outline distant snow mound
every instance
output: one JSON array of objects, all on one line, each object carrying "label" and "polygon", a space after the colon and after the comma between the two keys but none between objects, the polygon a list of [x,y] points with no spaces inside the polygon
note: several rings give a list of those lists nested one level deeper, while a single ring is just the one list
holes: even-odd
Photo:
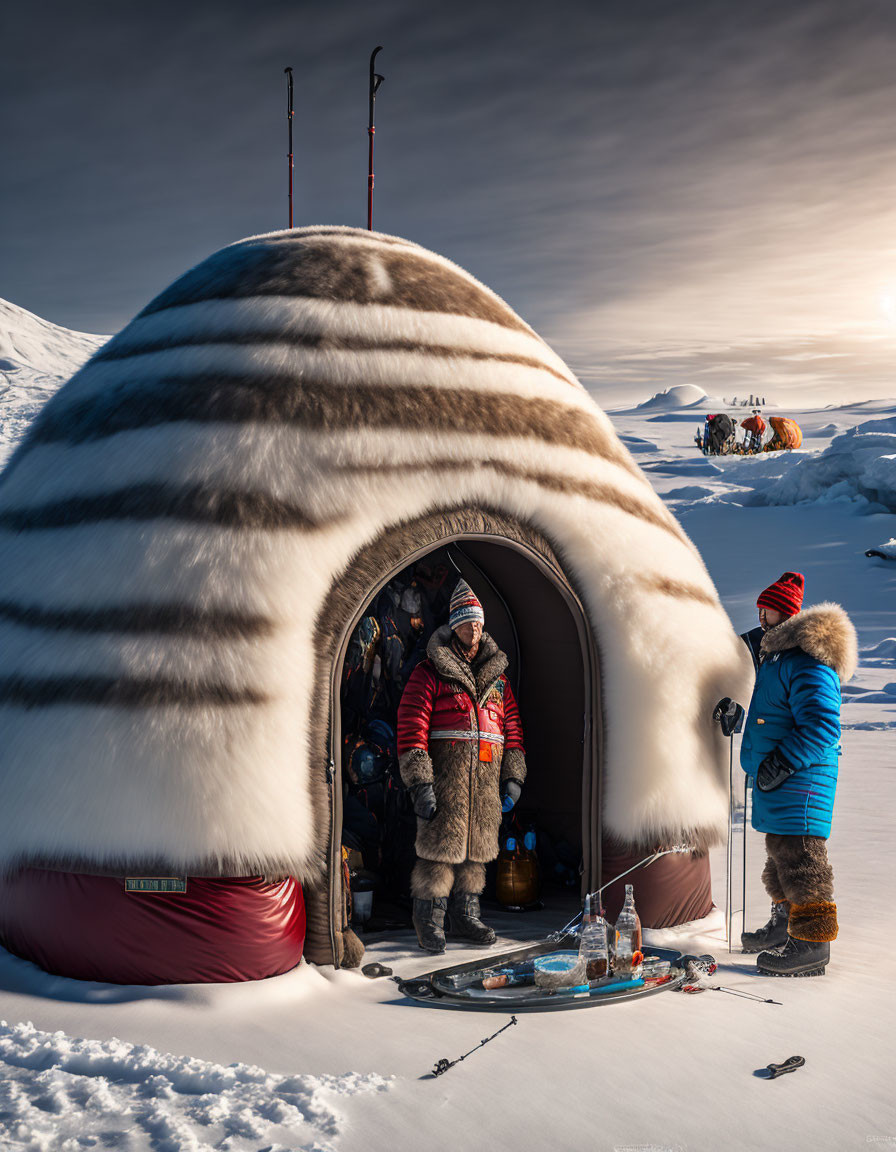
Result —
[{"label": "distant snow mound", "polygon": [[49,397],[64,383],[107,341],[108,337],[77,332],[51,323],[5,300],[0,299],[0,466],[10,454],[33,418]]},{"label": "distant snow mound", "polygon": [[709,399],[705,391],[696,385],[686,384],[671,387],[636,406],[634,410],[640,412],[664,410],[675,410],[689,407],[704,406]]},{"label": "distant snow mound", "polygon": [[877,419],[865,421],[858,426],[858,430],[863,433],[872,433],[876,432],[889,433],[896,433],[896,414]]},{"label": "distant snow mound", "polygon": [[896,662],[896,637],[889,637],[882,640],[875,645],[861,649],[860,658],[863,663],[872,661],[889,663]]}]

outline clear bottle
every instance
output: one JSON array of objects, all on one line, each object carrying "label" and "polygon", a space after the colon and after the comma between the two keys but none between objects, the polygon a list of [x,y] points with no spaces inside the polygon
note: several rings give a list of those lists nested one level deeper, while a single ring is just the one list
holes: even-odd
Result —
[{"label": "clear bottle", "polygon": [[635,954],[641,955],[642,934],[640,919],[636,911],[632,885],[627,883],[625,900],[615,925],[615,959],[614,970],[617,974],[636,977],[641,975],[641,964],[635,960]]},{"label": "clear bottle", "polygon": [[586,894],[579,951],[586,964],[586,976],[589,981],[603,979],[609,972],[607,923],[599,913],[599,903],[596,894]]}]

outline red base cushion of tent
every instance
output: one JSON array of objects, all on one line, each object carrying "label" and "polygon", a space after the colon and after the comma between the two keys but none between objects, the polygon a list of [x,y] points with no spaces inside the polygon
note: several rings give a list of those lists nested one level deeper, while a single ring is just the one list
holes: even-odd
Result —
[{"label": "red base cushion of tent", "polygon": [[[713,906],[708,854],[670,854],[608,886],[604,892],[603,899],[608,920],[614,922],[621,909],[625,894],[625,884],[632,883],[636,905],[643,928],[660,928],[682,924],[708,916]],[[603,848],[603,884],[632,867],[649,854],[649,849],[636,848],[605,840]]]},{"label": "red base cushion of tent", "polygon": [[10,951],[52,973],[77,979],[125,984],[148,984],[227,982],[260,979],[284,973],[299,964],[304,944],[306,919],[302,888],[292,877],[273,884],[259,878],[188,878],[185,893],[126,893],[123,879],[39,869],[23,869],[0,880],[0,942]]}]

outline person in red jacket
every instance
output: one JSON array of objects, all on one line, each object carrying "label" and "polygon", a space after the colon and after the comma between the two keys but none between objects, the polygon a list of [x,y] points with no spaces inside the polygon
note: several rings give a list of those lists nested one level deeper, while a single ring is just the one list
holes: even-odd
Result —
[{"label": "person in red jacket", "polygon": [[427,655],[410,676],[398,709],[397,740],[401,778],[410,792],[417,819],[416,862],[411,879],[414,924],[421,948],[436,953],[444,951],[446,911],[451,933],[480,944],[493,944],[496,935],[480,918],[479,896],[485,885],[485,864],[498,856],[500,816],[518,801],[526,772],[522,729],[517,705],[505,673],[507,658],[484,629],[484,612],[472,589],[461,579],[452,596],[448,625],[436,629],[427,646]]}]

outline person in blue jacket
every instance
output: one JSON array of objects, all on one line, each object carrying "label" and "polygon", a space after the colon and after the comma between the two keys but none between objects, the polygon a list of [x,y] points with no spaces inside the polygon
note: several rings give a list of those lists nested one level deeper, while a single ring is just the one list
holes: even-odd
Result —
[{"label": "person in blue jacket", "polygon": [[766,834],[767,860],[761,877],[773,902],[771,919],[761,930],[741,936],[744,952],[759,952],[756,968],[766,973],[785,976],[823,975],[838,928],[833,892],[833,872],[827,857],[826,840],[830,836],[840,751],[841,686],[852,677],[857,664],[856,633],[845,611],[838,604],[822,603],[801,611],[805,580],[800,573],[787,572],[759,596],[757,603],[762,634],[758,654],[758,672],[741,745],[741,767],[753,780],[752,827]]}]

